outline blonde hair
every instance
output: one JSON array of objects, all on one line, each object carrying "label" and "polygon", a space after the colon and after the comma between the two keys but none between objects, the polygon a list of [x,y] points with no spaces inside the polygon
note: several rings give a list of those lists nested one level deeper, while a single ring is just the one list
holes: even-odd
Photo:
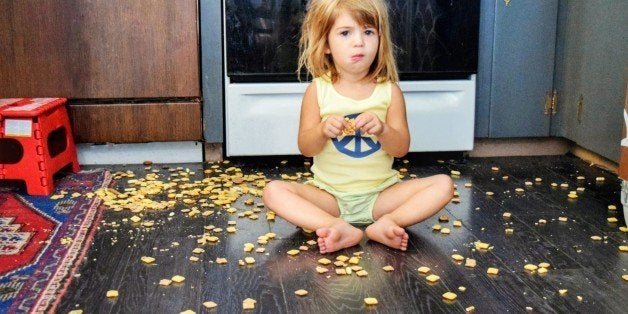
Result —
[{"label": "blonde hair", "polygon": [[379,39],[379,45],[377,55],[372,64],[368,74],[370,78],[380,82],[391,81],[398,82],[398,74],[394,57],[394,48],[391,39],[387,6],[382,0],[310,0],[307,7],[307,11],[301,28],[300,49],[300,54],[297,73],[301,76],[301,72],[304,67],[315,77],[331,75],[330,80],[335,81],[339,75],[330,55],[325,53],[328,35],[337,17],[343,12],[347,12],[358,22],[365,25],[371,25],[378,29]]}]

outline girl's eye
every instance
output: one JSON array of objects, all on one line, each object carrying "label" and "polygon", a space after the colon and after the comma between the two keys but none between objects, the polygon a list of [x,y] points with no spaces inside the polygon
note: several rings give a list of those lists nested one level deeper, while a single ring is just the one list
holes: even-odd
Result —
[{"label": "girl's eye", "polygon": [[368,29],[364,31],[365,35],[375,35],[376,33],[375,31],[371,29]]},{"label": "girl's eye", "polygon": [[348,36],[349,35],[349,31],[345,31],[347,30],[340,32],[340,35],[343,36]]}]

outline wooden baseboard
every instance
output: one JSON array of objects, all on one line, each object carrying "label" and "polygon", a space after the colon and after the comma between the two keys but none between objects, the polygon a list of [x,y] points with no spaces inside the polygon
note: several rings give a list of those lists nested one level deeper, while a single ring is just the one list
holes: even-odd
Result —
[{"label": "wooden baseboard", "polygon": [[596,166],[616,174],[618,174],[618,165],[617,163],[602,156],[596,153],[577,145],[574,145],[569,152],[587,162],[592,166]]},{"label": "wooden baseboard", "polygon": [[516,156],[562,155],[568,153],[573,143],[563,138],[551,137],[546,137],[542,138],[506,138],[494,139],[476,138],[474,142],[474,149],[468,153],[470,157],[493,157]]},{"label": "wooden baseboard", "polygon": [[616,174],[618,173],[618,164],[596,153],[586,149],[567,139],[558,137],[548,137],[546,138],[518,138],[496,139],[489,139],[479,138],[475,140],[473,150],[469,152],[469,157],[493,157],[516,156],[562,155],[570,153],[591,164]]}]

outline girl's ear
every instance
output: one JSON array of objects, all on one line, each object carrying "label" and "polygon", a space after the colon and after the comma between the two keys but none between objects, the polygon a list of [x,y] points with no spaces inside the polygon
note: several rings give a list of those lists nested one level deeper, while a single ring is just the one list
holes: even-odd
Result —
[{"label": "girl's ear", "polygon": [[324,53],[327,54],[331,54],[331,51],[328,44],[325,44],[325,46]]}]

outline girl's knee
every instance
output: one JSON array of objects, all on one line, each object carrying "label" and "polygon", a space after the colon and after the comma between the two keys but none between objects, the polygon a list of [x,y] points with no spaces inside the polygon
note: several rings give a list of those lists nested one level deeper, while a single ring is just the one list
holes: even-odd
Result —
[{"label": "girl's knee", "polygon": [[270,207],[273,202],[282,199],[286,193],[294,193],[290,183],[285,182],[280,180],[275,180],[268,182],[264,188],[263,193],[263,199],[265,204]]},{"label": "girl's knee", "polygon": [[438,174],[433,177],[434,181],[434,185],[438,186],[443,192],[444,194],[449,196],[453,196],[454,190],[454,185],[453,181],[450,176],[443,174]]},{"label": "girl's knee", "polygon": [[275,181],[271,181],[266,184],[263,190],[263,195],[262,195],[264,203],[268,206],[270,207],[274,199],[276,199],[278,194],[282,194],[281,193],[283,182],[276,180]]}]

